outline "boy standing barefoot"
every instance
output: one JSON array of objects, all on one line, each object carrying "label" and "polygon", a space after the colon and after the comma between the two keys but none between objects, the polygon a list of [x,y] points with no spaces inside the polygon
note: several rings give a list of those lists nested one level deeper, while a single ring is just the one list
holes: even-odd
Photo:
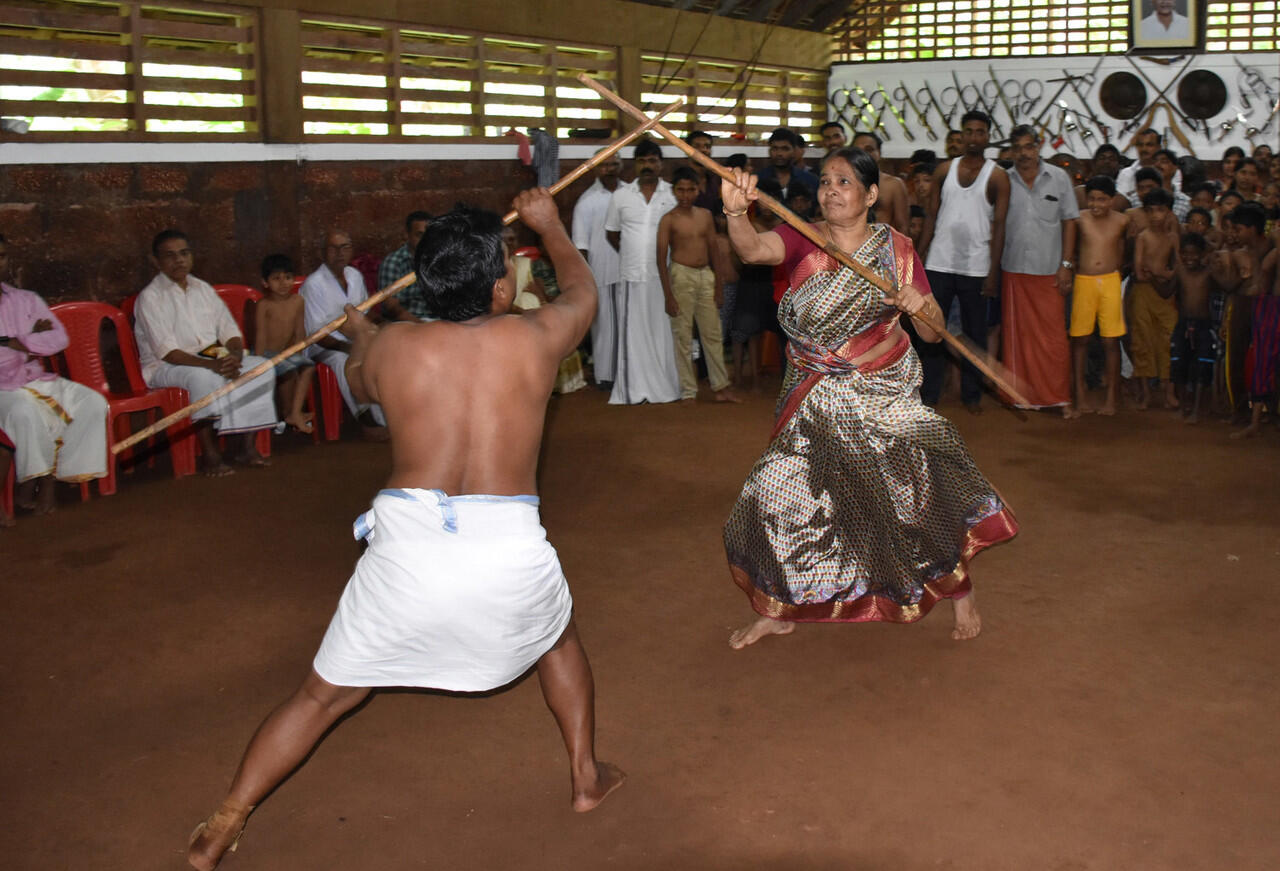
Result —
[{"label": "boy standing barefoot", "polygon": [[671,320],[682,401],[694,400],[697,395],[697,374],[691,356],[692,330],[696,321],[715,400],[719,402],[737,402],[741,401],[730,389],[724,362],[719,310],[723,302],[722,279],[715,266],[717,259],[713,250],[716,234],[711,212],[693,204],[699,193],[696,174],[690,169],[682,166],[673,173],[673,192],[678,205],[660,218],[657,234],[657,268],[665,298],[666,311]]},{"label": "boy standing barefoot", "polygon": [[187,859],[194,867],[208,871],[236,844],[250,811],[308,755],[330,726],[379,686],[413,686],[475,692],[504,686],[534,666],[569,753],[572,809],[590,811],[623,782],[622,771],[595,758],[593,678],[572,618],[572,601],[557,558],[539,521],[536,469],[547,403],[560,361],[576,348],[591,324],[597,305],[595,278],[565,231],[550,193],[540,188],[521,193],[514,203],[525,225],[541,234],[563,291],[552,303],[520,316],[508,316],[515,284],[510,260],[503,255],[499,216],[460,206],[428,225],[414,262],[435,322],[393,324],[380,333],[349,305],[343,332],[353,340],[346,375],[358,402],[380,402],[389,424],[393,464],[387,486],[356,524],[356,534],[369,540],[309,672],[298,691],[267,717],[251,740],[228,795],[217,812],[193,832]]},{"label": "boy standing barefoot", "polygon": [[1171,348],[1171,382],[1182,387],[1182,413],[1185,423],[1198,423],[1203,388],[1212,384],[1216,358],[1211,317],[1212,281],[1207,259],[1208,244],[1202,235],[1189,231],[1181,239],[1179,266],[1175,274],[1174,283],[1180,316],[1172,335]]},{"label": "boy standing barefoot", "polygon": [[1111,205],[1115,192],[1114,180],[1106,176],[1094,176],[1085,184],[1087,209],[1078,218],[1079,237],[1070,329],[1073,351],[1073,378],[1075,386],[1075,407],[1078,413],[1091,413],[1095,410],[1088,398],[1085,376],[1089,340],[1096,326],[1101,335],[1105,353],[1107,378],[1107,396],[1100,414],[1114,415],[1120,372],[1120,353],[1119,340],[1125,333],[1120,274],[1129,219],[1124,213],[1113,211]]},{"label": "boy standing barefoot", "polygon": [[1131,317],[1131,349],[1134,367],[1133,376],[1140,386],[1139,409],[1147,408],[1150,402],[1150,378],[1158,378],[1164,393],[1165,408],[1178,408],[1178,402],[1172,386],[1168,352],[1171,336],[1179,315],[1173,299],[1173,280],[1177,259],[1179,238],[1176,224],[1170,225],[1173,197],[1166,189],[1157,188],[1144,194],[1142,198],[1145,227],[1136,237],[1134,252],[1134,283],[1130,291]]}]

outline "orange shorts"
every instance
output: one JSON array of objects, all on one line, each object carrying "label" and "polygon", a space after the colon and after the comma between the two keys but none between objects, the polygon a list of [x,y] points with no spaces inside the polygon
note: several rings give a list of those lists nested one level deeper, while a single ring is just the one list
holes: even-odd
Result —
[{"label": "orange shorts", "polygon": [[1126,331],[1123,309],[1121,278],[1118,272],[1100,275],[1076,275],[1074,280],[1070,327],[1069,332],[1072,337],[1090,336],[1097,324],[1101,337],[1112,338],[1125,335]]}]

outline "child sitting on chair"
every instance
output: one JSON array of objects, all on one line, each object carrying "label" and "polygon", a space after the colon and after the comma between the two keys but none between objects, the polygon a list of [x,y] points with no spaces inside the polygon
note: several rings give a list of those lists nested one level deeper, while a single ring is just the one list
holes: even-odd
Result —
[{"label": "child sitting on chair", "polygon": [[[305,338],[303,297],[293,292],[294,269],[291,260],[284,254],[273,254],[264,259],[261,267],[264,296],[255,307],[255,353],[262,357],[271,358],[281,351]],[[281,416],[284,421],[303,433],[311,433],[313,429],[313,415],[302,411],[314,376],[314,362],[303,352],[297,352],[275,364],[279,408],[288,411]]]}]

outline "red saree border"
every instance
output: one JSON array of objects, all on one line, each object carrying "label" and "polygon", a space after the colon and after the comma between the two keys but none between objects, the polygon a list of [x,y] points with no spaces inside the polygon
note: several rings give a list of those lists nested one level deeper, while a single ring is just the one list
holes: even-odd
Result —
[{"label": "red saree border", "polygon": [[747,595],[753,609],[762,616],[790,622],[878,622],[911,623],[920,620],[941,600],[962,598],[972,591],[967,563],[982,550],[1013,538],[1018,533],[1018,524],[1011,511],[1006,507],[982,520],[966,531],[959,562],[952,572],[925,583],[920,603],[901,605],[885,597],[871,594],[848,600],[796,605],[775,599],[757,588],[746,569],[733,563],[730,555],[730,571],[734,581]]}]

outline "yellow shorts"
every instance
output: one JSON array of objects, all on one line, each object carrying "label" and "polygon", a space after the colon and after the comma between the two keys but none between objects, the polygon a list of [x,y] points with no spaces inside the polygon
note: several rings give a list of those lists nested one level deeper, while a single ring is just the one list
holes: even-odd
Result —
[{"label": "yellow shorts", "polygon": [[1121,277],[1118,272],[1100,275],[1075,275],[1070,327],[1069,332],[1072,337],[1091,336],[1096,322],[1101,336],[1111,338],[1125,335],[1126,329],[1123,312]]}]

